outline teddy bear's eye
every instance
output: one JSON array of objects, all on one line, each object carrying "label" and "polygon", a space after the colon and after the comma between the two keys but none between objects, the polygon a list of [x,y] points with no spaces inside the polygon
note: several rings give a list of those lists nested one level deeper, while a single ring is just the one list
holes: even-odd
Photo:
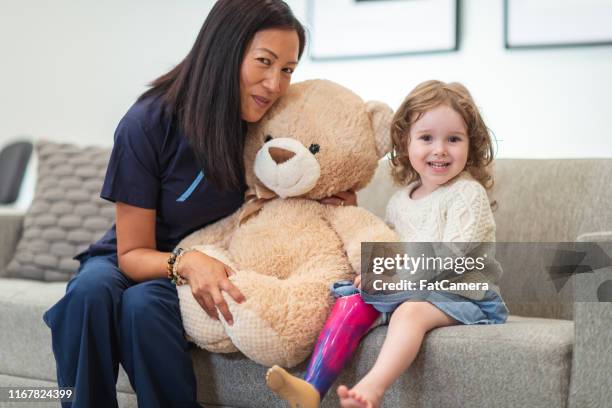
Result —
[{"label": "teddy bear's eye", "polygon": [[265,141],[266,143],[273,139],[273,137],[272,136],[268,134],[269,135],[266,135]]},{"label": "teddy bear's eye", "polygon": [[320,148],[321,147],[317,144],[311,144],[309,147],[309,151],[313,154],[315,154],[319,152]]}]

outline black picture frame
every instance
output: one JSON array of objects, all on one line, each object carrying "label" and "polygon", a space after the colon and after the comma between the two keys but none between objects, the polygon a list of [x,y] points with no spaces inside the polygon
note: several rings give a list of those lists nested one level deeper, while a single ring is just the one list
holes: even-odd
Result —
[{"label": "black picture frame", "polygon": [[[309,58],[314,61],[330,61],[383,58],[454,52],[459,50],[460,40],[460,26],[461,0],[431,0],[427,2],[408,0],[351,0],[353,7],[361,7],[367,4],[371,7],[375,7],[381,10],[386,6],[391,6],[395,7],[404,6],[417,14],[424,5],[444,7],[446,12],[452,16],[450,27],[439,27],[445,30],[444,34],[448,34],[450,40],[442,46],[414,49],[409,46],[391,51],[387,50],[379,52],[368,48],[358,52],[345,52],[344,44],[351,40],[351,32],[344,32],[341,39],[334,38],[333,41],[337,41],[338,52],[319,52],[318,44],[322,42],[329,44],[332,38],[322,38],[317,30],[320,23],[317,19],[317,7],[329,7],[334,2],[342,2],[347,5],[340,6],[348,10],[348,0],[308,0],[307,7],[308,14],[307,18],[310,35],[309,48]],[[376,35],[376,26],[374,21],[373,27],[367,27],[367,32],[372,35]],[[347,30],[363,31],[364,27],[354,27],[349,26]],[[334,19],[342,24],[341,14],[334,15]],[[420,42],[428,39],[415,36]]]},{"label": "black picture frame", "polygon": [[[546,15],[542,12],[537,13],[532,10],[532,14],[528,16],[515,10],[518,4],[530,0],[504,0],[504,47],[509,50],[514,49],[536,49],[578,47],[608,46],[612,45],[612,22],[608,19],[607,24],[611,27],[609,35],[604,38],[594,39],[589,40],[588,37],[577,35],[572,41],[571,34],[565,31],[565,36],[560,35],[559,39],[547,38],[543,35],[539,36],[535,35],[530,39],[528,33],[517,34],[521,29],[520,21],[521,17],[526,17],[538,19],[538,14],[542,20],[541,33],[556,33],[560,31],[546,26]],[[565,15],[571,15],[572,8],[582,11],[581,16],[589,14],[589,10],[584,8],[593,7],[590,14],[596,16],[604,12],[597,9],[598,6],[606,8],[612,14],[612,2],[609,6],[602,3],[596,4],[587,4],[582,0],[568,0],[562,3],[557,2],[556,7],[565,7]],[[569,27],[573,27],[571,24],[565,24]],[[555,28],[564,24],[559,23]],[[580,29],[575,32],[579,33]]]}]

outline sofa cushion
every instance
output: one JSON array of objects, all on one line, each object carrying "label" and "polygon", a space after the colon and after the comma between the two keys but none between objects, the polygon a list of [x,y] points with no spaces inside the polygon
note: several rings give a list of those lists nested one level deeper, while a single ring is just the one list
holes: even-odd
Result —
[{"label": "sofa cushion", "polygon": [[[442,328],[431,332],[412,367],[393,385],[386,397],[384,407],[420,406],[425,407],[456,406],[498,406],[501,400],[505,406],[522,406],[539,407],[564,406],[568,393],[572,348],[574,341],[574,323],[570,321],[519,317],[511,316],[507,324],[484,326],[459,326]],[[45,283],[28,280],[0,278],[0,345],[0,374],[50,381],[55,381],[55,365],[51,349],[50,331],[42,321],[42,314],[64,294],[65,283]],[[240,354],[213,354],[194,348],[192,352],[198,383],[199,401],[208,404],[260,407],[285,407],[265,387],[265,375],[267,368],[252,362]],[[385,337],[386,327],[380,327],[371,332],[360,345],[355,358],[324,401],[323,407],[339,406],[334,391],[338,383],[353,384],[366,373],[373,364]],[[121,369],[117,387],[120,392],[132,392],[129,382]],[[292,371],[302,376],[305,363]]]},{"label": "sofa cushion", "polygon": [[495,185],[492,192],[499,205],[495,215],[497,226],[497,240],[508,242],[562,242],[575,240],[578,235],[589,232],[609,230],[612,226],[612,213],[609,209],[612,198],[612,190],[610,180],[612,176],[612,160],[608,159],[507,159],[495,161]]},{"label": "sofa cushion", "polygon": [[32,150],[32,144],[28,141],[16,141],[4,147],[0,152],[0,204],[13,204],[18,198],[22,183],[31,154]]},{"label": "sofa cushion", "polygon": [[43,322],[42,315],[48,308],[60,299],[65,290],[65,283],[58,282],[50,283],[37,282],[29,280],[0,278],[0,308],[3,312],[0,319],[0,373],[43,380],[53,380],[55,376],[55,366],[51,346],[50,330]]},{"label": "sofa cushion", "polygon": [[38,161],[37,181],[33,202],[25,216],[23,234],[12,260],[6,270],[7,276],[49,281],[67,281],[78,269],[78,262],[72,259],[75,255],[101,236],[111,226],[114,219],[114,206],[99,197],[108,159],[110,153],[108,149],[93,147],[80,147],[41,141],[36,146]]},{"label": "sofa cushion", "polygon": [[[550,407],[566,406],[571,366],[572,345],[574,341],[574,325],[573,321],[518,317],[512,316],[507,324],[484,326],[459,326],[437,329],[428,336],[414,364],[391,388],[385,398],[383,407],[508,406]],[[270,407],[285,407],[265,386],[265,375],[267,368],[249,361],[240,354],[210,354],[199,350],[194,352],[194,364],[198,379],[199,400],[209,403],[221,403],[233,406]],[[339,384],[353,384],[372,367],[385,337],[387,327],[381,327],[368,334],[359,347],[356,357],[332,388],[323,402],[322,407],[338,407],[335,389]],[[305,363],[291,371],[303,376]]]},{"label": "sofa cushion", "polygon": [[[52,282],[48,283],[25,279],[16,279],[0,278],[0,335],[0,373],[7,375],[47,381],[56,381],[56,370],[51,343],[51,332],[44,322],[42,317],[45,311],[61,299],[65,292],[66,282]],[[121,369],[117,389],[122,392],[133,392],[125,373]]]}]

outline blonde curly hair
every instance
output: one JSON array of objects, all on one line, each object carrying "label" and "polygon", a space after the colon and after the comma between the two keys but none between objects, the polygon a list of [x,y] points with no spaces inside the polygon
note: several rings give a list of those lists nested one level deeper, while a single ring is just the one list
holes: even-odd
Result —
[{"label": "blonde curly hair", "polygon": [[391,133],[393,148],[391,152],[391,163],[393,180],[398,184],[405,185],[419,180],[419,175],[410,163],[408,156],[408,147],[410,140],[410,127],[421,118],[424,113],[441,105],[448,106],[458,113],[464,120],[467,130],[469,142],[466,170],[488,191],[493,187],[493,181],[490,166],[494,156],[493,144],[489,130],[485,124],[473,99],[467,88],[458,82],[447,83],[435,80],[431,80],[419,84],[405,99],[395,114],[392,122]]}]

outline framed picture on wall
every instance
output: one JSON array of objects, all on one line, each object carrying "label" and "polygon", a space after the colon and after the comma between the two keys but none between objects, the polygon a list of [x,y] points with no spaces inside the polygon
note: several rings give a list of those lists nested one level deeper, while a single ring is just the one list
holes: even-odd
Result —
[{"label": "framed picture on wall", "polygon": [[308,0],[308,22],[310,34],[310,57],[314,60],[323,60],[353,58],[366,58],[453,51],[458,50],[459,12],[459,0]]},{"label": "framed picture on wall", "polygon": [[505,48],[531,48],[577,46],[612,45],[612,1],[603,0],[504,0]]}]

